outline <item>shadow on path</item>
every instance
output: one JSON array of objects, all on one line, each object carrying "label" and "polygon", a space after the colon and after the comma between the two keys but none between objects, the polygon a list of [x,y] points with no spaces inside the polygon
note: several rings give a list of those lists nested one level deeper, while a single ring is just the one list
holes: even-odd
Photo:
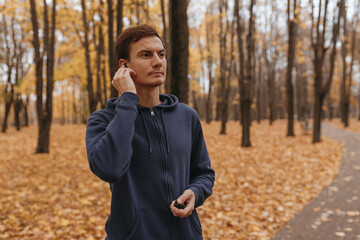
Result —
[{"label": "shadow on path", "polygon": [[272,240],[337,240],[341,239],[348,240],[360,240],[360,135],[355,133],[339,129],[329,124],[322,122],[322,134],[327,137],[331,138],[343,144],[343,153],[341,166],[339,173],[331,184],[327,187],[300,212],[279,231]]}]

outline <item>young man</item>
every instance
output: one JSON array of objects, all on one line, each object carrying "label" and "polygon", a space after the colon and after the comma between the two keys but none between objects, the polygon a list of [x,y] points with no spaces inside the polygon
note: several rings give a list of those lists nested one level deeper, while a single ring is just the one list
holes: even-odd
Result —
[{"label": "young man", "polygon": [[116,50],[119,65],[119,69],[112,80],[112,84],[122,96],[108,100],[106,108],[92,113],[88,120],[86,135],[87,154],[91,171],[101,179],[110,183],[110,188],[112,192],[111,211],[105,226],[108,240],[198,240],[203,239],[201,225],[195,208],[201,205],[212,193],[215,178],[206,147],[199,118],[194,110],[188,106],[179,102],[175,96],[160,94],[159,86],[165,82],[166,70],[165,47],[157,32],[151,27],[147,25],[142,25],[125,29],[117,39]]}]

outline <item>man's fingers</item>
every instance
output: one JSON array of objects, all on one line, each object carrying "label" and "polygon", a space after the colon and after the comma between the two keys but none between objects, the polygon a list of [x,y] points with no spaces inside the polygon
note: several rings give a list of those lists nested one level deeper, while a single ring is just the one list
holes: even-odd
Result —
[{"label": "man's fingers", "polygon": [[178,203],[181,204],[185,202],[190,199],[191,199],[192,195],[191,197],[191,192],[190,192],[187,190],[183,192],[183,193],[177,200]]},{"label": "man's fingers", "polygon": [[135,71],[130,68],[126,68],[123,66],[121,66],[116,72],[111,82],[115,89],[121,94],[127,91],[134,92],[136,95],[136,88],[134,84],[133,77],[136,77],[136,75]]},{"label": "man's fingers", "polygon": [[174,216],[178,217],[183,218],[190,216],[192,214],[192,210],[194,210],[190,208],[192,207],[187,207],[184,209],[179,209],[174,206],[175,201],[174,200],[170,206],[170,208]]}]

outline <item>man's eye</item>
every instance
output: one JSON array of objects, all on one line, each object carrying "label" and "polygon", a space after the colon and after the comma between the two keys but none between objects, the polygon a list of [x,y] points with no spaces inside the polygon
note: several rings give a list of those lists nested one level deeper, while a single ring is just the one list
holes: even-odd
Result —
[{"label": "man's eye", "polygon": [[165,53],[160,53],[159,55],[160,57],[164,57],[165,55]]}]

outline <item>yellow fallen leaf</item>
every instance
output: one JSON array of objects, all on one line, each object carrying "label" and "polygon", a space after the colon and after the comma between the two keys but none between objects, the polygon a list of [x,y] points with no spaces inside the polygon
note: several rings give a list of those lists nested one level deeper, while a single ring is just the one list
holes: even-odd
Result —
[{"label": "yellow fallen leaf", "polygon": [[65,227],[69,225],[70,223],[70,221],[66,219],[62,219],[64,218],[60,219],[59,224],[61,226]]},{"label": "yellow fallen leaf", "polygon": [[344,237],[346,234],[343,232],[336,232],[335,235],[339,237]]},{"label": "yellow fallen leaf", "polygon": [[348,211],[345,213],[349,216],[359,216],[360,214],[360,212],[358,211]]}]

